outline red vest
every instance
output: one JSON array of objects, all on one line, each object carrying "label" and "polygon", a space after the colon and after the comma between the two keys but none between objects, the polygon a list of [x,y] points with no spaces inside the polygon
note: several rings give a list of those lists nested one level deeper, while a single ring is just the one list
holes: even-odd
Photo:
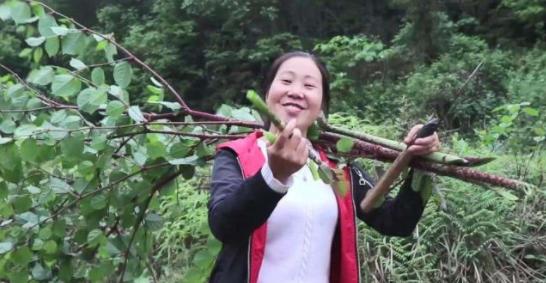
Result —
[{"label": "red vest", "polygon": [[[330,283],[356,283],[360,281],[358,253],[357,250],[357,239],[355,205],[352,198],[352,187],[348,191],[343,197],[336,193],[336,197],[338,208],[339,218],[332,248]],[[265,158],[257,144],[257,139],[263,135],[262,131],[257,131],[244,138],[227,142],[218,146],[218,149],[224,148],[228,148],[235,152],[238,158],[243,174],[244,179],[250,177],[257,173],[265,162]],[[251,233],[248,264],[249,283],[256,283],[264,255],[267,233],[267,224],[265,223]],[[331,167],[336,165],[329,160],[324,152],[320,150],[320,158]],[[346,167],[345,174],[348,184],[352,185],[349,167]]]}]

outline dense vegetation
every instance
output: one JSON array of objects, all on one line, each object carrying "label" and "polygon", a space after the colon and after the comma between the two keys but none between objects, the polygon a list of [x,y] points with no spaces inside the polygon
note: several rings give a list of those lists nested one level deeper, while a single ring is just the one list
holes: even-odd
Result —
[{"label": "dense vegetation", "polygon": [[[192,108],[244,120],[259,119],[247,109],[243,94],[249,89],[260,90],[260,81],[272,59],[284,51],[299,49],[315,52],[325,61],[332,75],[332,105],[329,123],[398,140],[411,125],[433,114],[441,119],[444,150],[464,156],[493,156],[497,160],[479,169],[532,183],[538,187],[516,190],[474,185],[444,177],[436,179],[434,196],[412,238],[386,238],[362,225],[360,236],[363,281],[521,282],[546,280],[546,151],[546,0],[436,1],[432,0],[348,1],[297,0],[293,1],[137,0],[74,1],[51,0],[44,3],[119,42],[170,82]],[[82,281],[201,282],[206,278],[220,245],[209,234],[206,211],[209,166],[216,139],[203,138],[208,135],[232,134],[246,130],[239,126],[209,126],[194,124],[188,114],[151,121],[150,115],[181,110],[169,90],[119,47],[38,4],[10,0],[0,4],[0,64],[8,68],[0,68],[0,269],[0,280],[15,282],[35,281],[76,282]],[[367,159],[358,160],[377,178],[386,165]]]}]

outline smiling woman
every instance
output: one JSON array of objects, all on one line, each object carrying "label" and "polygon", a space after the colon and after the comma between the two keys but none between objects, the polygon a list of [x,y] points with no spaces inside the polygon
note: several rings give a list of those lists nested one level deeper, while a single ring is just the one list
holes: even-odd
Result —
[{"label": "smiling woman", "polygon": [[[374,184],[360,168],[352,164],[346,167],[345,172],[350,193],[344,195],[336,194],[330,185],[314,179],[308,167],[310,149],[328,164],[336,166],[319,148],[313,148],[306,138],[307,131],[322,112],[328,113],[329,93],[328,73],[323,64],[312,54],[301,52],[292,52],[283,55],[274,62],[264,82],[264,90],[267,106],[286,126],[281,130],[269,124],[269,131],[276,133],[278,137],[273,144],[268,143],[259,131],[244,138],[219,145],[213,168],[209,206],[209,224],[214,235],[222,242],[223,246],[211,275],[210,282],[309,282],[318,283],[337,282],[341,283],[360,282],[355,218],[359,218],[385,235],[406,236],[411,234],[421,216],[427,200],[412,183],[412,172],[395,199],[387,198],[370,212],[363,212],[358,205]],[[436,135],[418,140],[409,149],[418,154],[426,154],[436,150],[439,143]],[[414,127],[410,133],[414,133],[420,127]]]}]

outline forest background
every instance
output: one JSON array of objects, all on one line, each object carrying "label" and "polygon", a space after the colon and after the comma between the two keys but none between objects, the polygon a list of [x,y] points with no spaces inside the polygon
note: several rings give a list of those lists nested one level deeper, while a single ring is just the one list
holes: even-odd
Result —
[{"label": "forest background", "polygon": [[[305,50],[319,54],[332,74],[331,124],[399,140],[408,128],[432,115],[440,118],[443,150],[463,156],[484,156],[497,158],[481,170],[529,182],[537,187],[514,190],[466,183],[446,177],[436,178],[433,196],[416,231],[408,238],[384,237],[360,223],[361,270],[364,282],[537,282],[546,280],[546,194],[545,185],[546,151],[546,0],[466,0],[462,1],[406,0],[334,1],[312,0],[200,0],[100,0],[88,1],[50,0],[43,3],[120,43],[171,83],[191,108],[243,120],[260,119],[249,110],[244,95],[249,88],[261,92],[260,83],[273,59],[284,51]],[[7,66],[0,71],[0,279],[12,282],[103,282],[107,281],[164,282],[205,282],[220,246],[208,230],[206,212],[210,166],[214,145],[186,135],[208,133],[236,133],[243,128],[194,126],[190,117],[178,117],[179,127],[163,125],[142,126],[149,113],[181,110],[174,97],[141,66],[114,45],[40,5],[8,0],[0,4],[0,64]],[[376,179],[388,165],[369,159],[359,160]],[[66,104],[50,104],[39,93]],[[127,132],[128,127],[142,132]]]}]

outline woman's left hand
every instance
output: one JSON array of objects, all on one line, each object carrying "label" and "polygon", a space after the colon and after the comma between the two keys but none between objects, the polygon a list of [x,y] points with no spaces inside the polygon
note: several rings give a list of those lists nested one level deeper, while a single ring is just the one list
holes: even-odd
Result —
[{"label": "woman's left hand", "polygon": [[[411,154],[418,156],[422,155],[426,155],[439,150],[440,148],[440,142],[436,132],[432,135],[427,137],[421,138],[416,139],[408,149]],[[423,126],[422,124],[418,124],[412,128],[404,139],[404,143],[409,144],[414,138],[417,133]]]}]

